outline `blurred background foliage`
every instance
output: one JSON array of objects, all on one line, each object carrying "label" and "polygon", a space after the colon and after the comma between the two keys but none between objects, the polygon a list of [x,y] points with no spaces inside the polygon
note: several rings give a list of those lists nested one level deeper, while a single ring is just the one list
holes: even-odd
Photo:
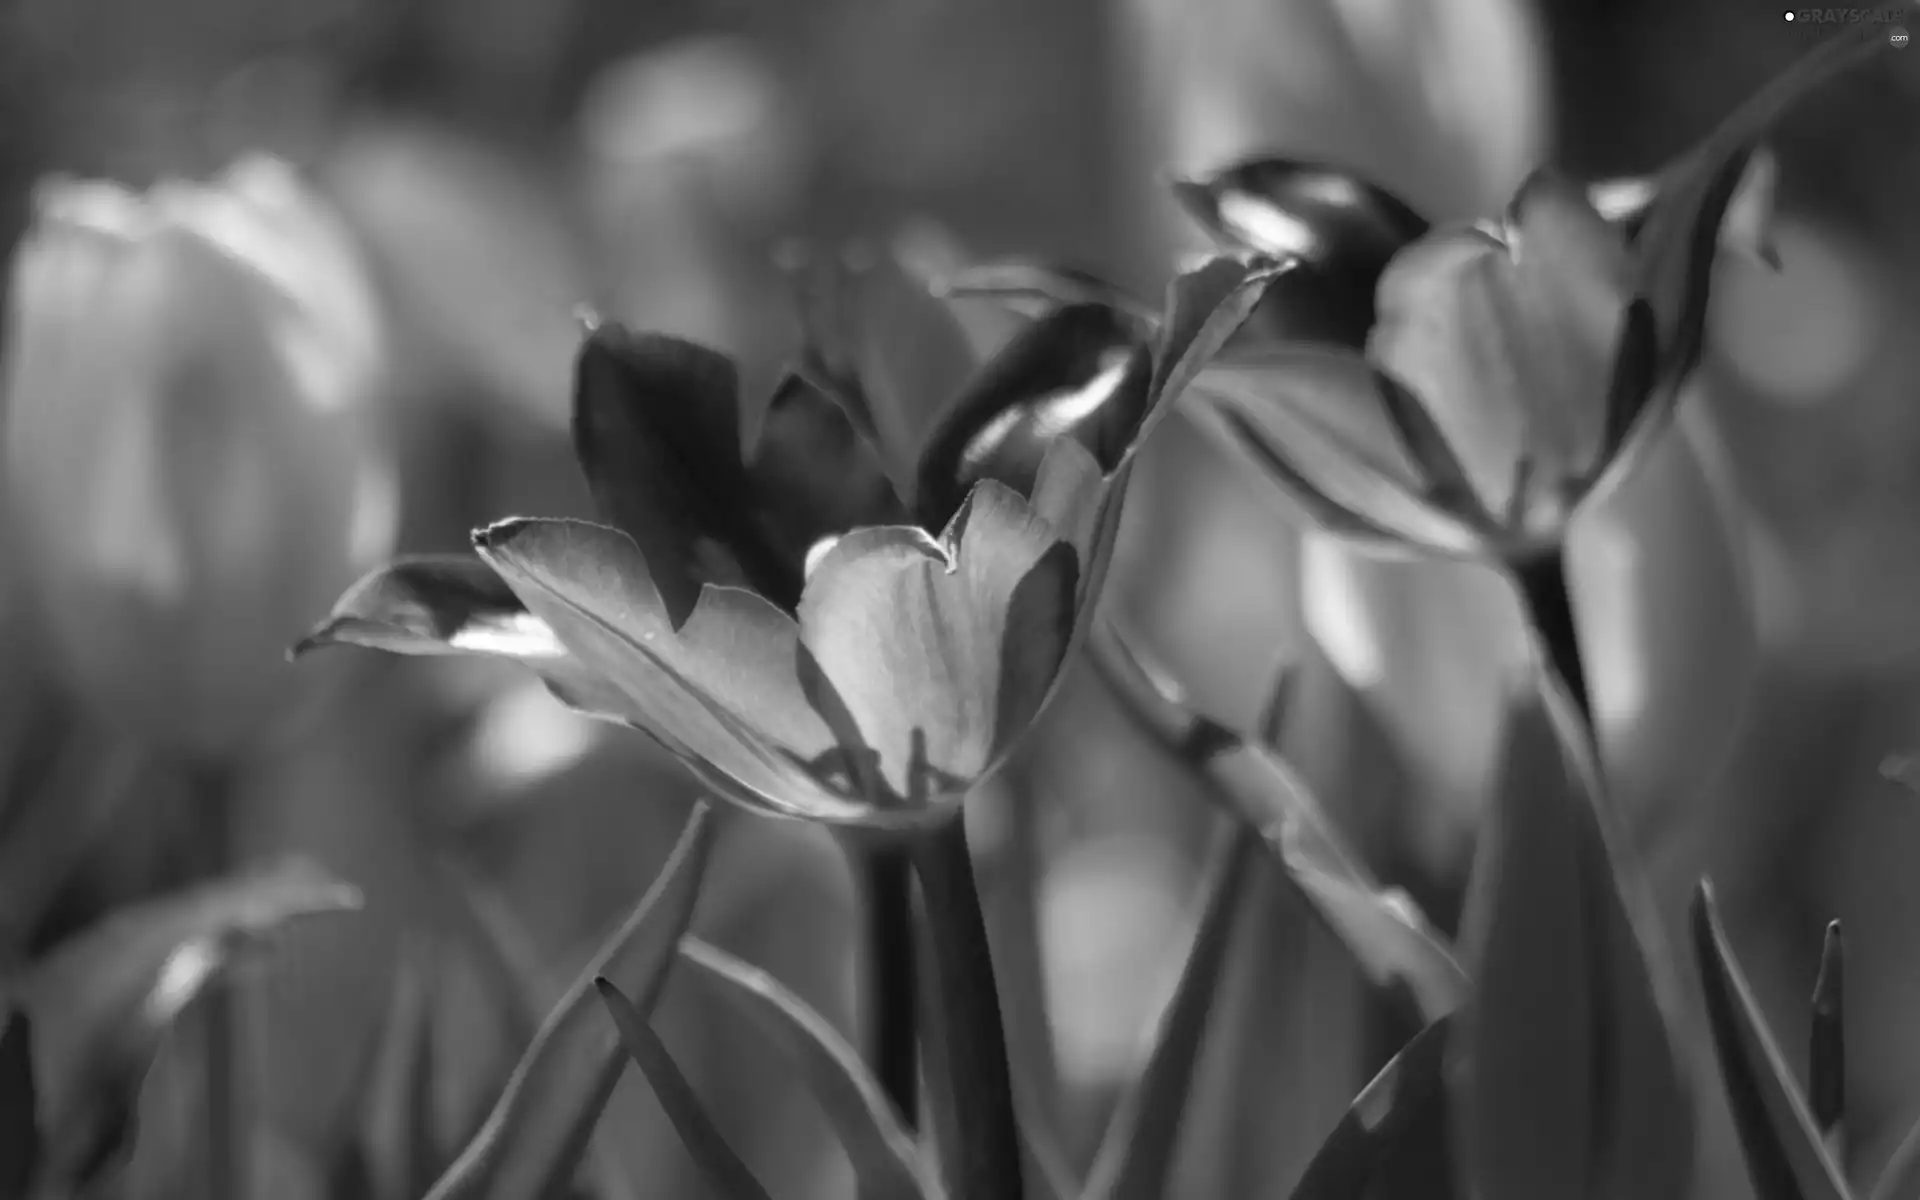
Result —
[{"label": "blurred background foliage", "polygon": [[[1362,169],[1439,217],[1488,212],[1542,158],[1589,179],[1651,170],[1808,45],[1809,32],[1746,0],[1051,0],[653,0],[7,0],[0,7],[0,225],[10,246],[26,221],[31,181],[53,171],[125,181],[207,176],[250,149],[291,160],[341,209],[373,272],[393,361],[381,415],[400,460],[402,549],[458,550],[472,526],[507,513],[588,515],[564,429],[577,307],[717,343],[767,372],[795,337],[774,251],[785,241],[899,234],[934,259],[1034,252],[1156,288],[1193,240],[1160,180],[1263,148]],[[1710,365],[1658,459],[1576,532],[1573,569],[1610,770],[1678,943],[1686,889],[1710,872],[1771,1018],[1790,1046],[1802,1038],[1821,925],[1839,915],[1851,940],[1851,1162],[1870,1175],[1920,1112],[1919,802],[1881,777],[1881,760],[1920,738],[1920,373],[1905,335],[1920,323],[1919,60],[1892,57],[1821,94],[1781,137],[1780,274],[1730,259],[1717,282]],[[477,887],[513,914],[559,987],[656,872],[696,790],[638,738],[570,716],[512,669],[342,654],[286,671],[289,703],[241,773],[244,855],[311,854],[367,891],[366,915],[301,931],[241,997],[259,1083],[258,1195],[313,1196],[330,1137],[359,1121],[360,1068],[400,989],[430,1007],[439,1078],[433,1109],[450,1149],[472,1132],[518,1052],[519,1020],[462,948],[460,887]],[[1495,786],[1504,689],[1525,646],[1511,599],[1475,567],[1368,563],[1288,523],[1175,422],[1152,448],[1131,505],[1114,599],[1214,712],[1250,719],[1284,663],[1300,687],[1288,748],[1391,881],[1408,886],[1445,928],[1456,919],[1478,813]],[[1176,965],[1209,818],[1184,775],[1134,732],[1091,673],[1080,669],[1031,748],[970,810],[1008,993],[1043,1005],[1049,1022],[1015,1021],[1013,1053],[1058,1072],[1057,1119],[1085,1154]],[[197,816],[177,773],[65,693],[29,612],[11,603],[0,636],[0,962],[20,962],[115,904],[178,882]],[[1405,1037],[1290,893],[1256,880],[1190,1121],[1179,1196],[1278,1195],[1368,1076]],[[852,890],[819,831],[732,816],[695,925],[845,1023],[852,1006]],[[845,1194],[839,1149],[765,1053],[669,987],[659,1026],[748,1159],[789,1196]],[[193,1031],[185,1026],[147,1085],[139,1153],[116,1195],[182,1197]],[[692,1168],[644,1085],[626,1079],[601,1135],[647,1197],[699,1194]],[[1717,1089],[1707,1088],[1699,1196],[1746,1194]]]}]

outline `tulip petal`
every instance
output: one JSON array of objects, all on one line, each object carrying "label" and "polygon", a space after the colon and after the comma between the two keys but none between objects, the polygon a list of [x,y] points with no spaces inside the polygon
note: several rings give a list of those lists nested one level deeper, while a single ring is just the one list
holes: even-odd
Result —
[{"label": "tulip petal", "polygon": [[1369,340],[1369,353],[1422,400],[1457,451],[1486,510],[1496,515],[1523,510],[1531,496],[1518,490],[1529,483],[1568,503],[1599,464],[1607,418],[1606,395],[1627,296],[1625,254],[1620,236],[1589,205],[1579,187],[1543,172],[1531,178],[1514,201],[1504,241],[1476,228],[1438,234],[1404,251],[1381,278],[1380,323]]},{"label": "tulip petal", "polygon": [[1300,268],[1277,281],[1262,299],[1252,329],[1260,338],[1323,342],[1359,349],[1375,320],[1375,291],[1380,276],[1399,249],[1427,232],[1427,221],[1391,193],[1348,173],[1326,165],[1269,157],[1243,160],[1200,180],[1174,183],[1175,198],[1221,245],[1299,261]]},{"label": "tulip petal", "polygon": [[1028,494],[1050,444],[1063,436],[1082,441],[1108,473],[1117,469],[1148,409],[1153,365],[1146,346],[1147,329],[1141,322],[1103,304],[1077,304],[1055,310],[1021,331],[974,374],[940,414],[920,456],[916,478],[916,518],[926,528],[941,528],[959,507],[975,482],[992,479]]},{"label": "tulip petal", "polygon": [[1226,247],[1352,269],[1372,263],[1372,271],[1358,274],[1373,277],[1405,245],[1428,232],[1427,222],[1407,204],[1383,188],[1332,166],[1277,157],[1253,157],[1233,163],[1200,180],[1175,181],[1172,191],[1185,210]]},{"label": "tulip petal", "polygon": [[1073,546],[1080,562],[1091,563],[1102,550],[1103,515],[1107,512],[1110,487],[1097,460],[1080,443],[1070,438],[1059,439],[1049,448],[1041,464],[1029,502],[1035,515],[1045,520],[1060,538]]},{"label": "tulip petal", "polygon": [[[802,549],[858,526],[898,524],[908,519],[905,507],[874,446],[844,405],[805,376],[790,373],[777,387],[761,417],[748,470],[755,498],[755,514],[771,545]],[[799,577],[782,576],[790,592],[761,594],[789,612],[797,603],[805,572]]]},{"label": "tulip petal", "polygon": [[1245,323],[1268,290],[1289,268],[1285,265],[1265,258],[1246,261],[1221,256],[1179,276],[1168,285],[1159,334],[1153,348],[1154,369],[1146,417],[1133,437],[1127,454],[1134,454],[1206,367]]},{"label": "tulip petal", "polygon": [[[1291,347],[1214,363],[1201,374],[1190,411],[1199,427],[1226,453],[1252,467],[1316,524],[1364,547],[1392,552],[1404,544],[1445,555],[1473,556],[1481,552],[1485,538],[1465,518],[1439,504],[1435,478],[1409,451],[1414,442],[1386,398],[1398,386],[1357,355],[1308,347]],[[1472,516],[1472,497],[1448,497]]]},{"label": "tulip petal", "polygon": [[447,555],[402,558],[365,576],[344,594],[329,617],[291,649],[295,657],[329,645],[348,644],[400,654],[425,656],[476,655],[503,657],[533,668],[562,703],[594,716],[629,723],[635,716],[634,706],[600,676],[572,654],[542,620],[532,614],[493,569],[477,558]]},{"label": "tulip petal", "polygon": [[919,757],[949,789],[976,780],[1037,714],[1063,663],[1074,623],[1080,567],[1073,549],[1012,490],[991,481],[977,485],[947,531],[944,547],[916,532],[869,528],[850,534],[825,555],[810,579],[798,613],[803,640],[875,750],[887,785],[900,796],[914,795]]},{"label": "tulip petal", "polygon": [[601,514],[638,544],[652,570],[653,583],[675,625],[687,619],[705,582],[742,583],[773,596],[799,593],[804,543],[787,555],[775,552],[755,524],[752,482],[743,460],[736,368],[725,355],[682,338],[634,332],[609,322],[596,328],[581,346],[576,365],[573,433],[576,455]]},{"label": "tulip petal", "polygon": [[623,695],[638,725],[706,774],[734,781],[727,796],[778,813],[827,820],[857,819],[867,809],[823,791],[793,759],[812,760],[836,750],[837,742],[809,702],[799,680],[799,632],[792,619],[749,591],[708,586],[683,626],[673,627],[639,547],[620,531],[583,521],[514,519],[476,533],[476,549],[569,649]]}]

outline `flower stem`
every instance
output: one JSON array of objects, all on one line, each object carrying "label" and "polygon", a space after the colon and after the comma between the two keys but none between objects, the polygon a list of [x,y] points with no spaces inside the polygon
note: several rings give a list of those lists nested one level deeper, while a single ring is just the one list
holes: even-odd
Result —
[{"label": "flower stem", "polygon": [[919,1081],[916,972],[911,864],[907,851],[892,845],[857,845],[849,841],[846,852],[862,877],[865,954],[862,1016],[868,1039],[868,1057],[884,1090],[909,1129],[918,1123]]},{"label": "flower stem", "polygon": [[[248,1143],[242,1123],[246,1105],[240,1093],[242,1069],[235,993],[231,981],[215,978],[200,1001],[203,1026],[203,1077],[205,1112],[205,1183],[207,1200],[248,1200]],[[200,834],[200,876],[210,883],[232,872],[237,860],[236,783],[232,769],[222,765],[195,769],[190,773],[191,797],[196,804]]]},{"label": "flower stem", "polygon": [[1547,673],[1567,690],[1590,733],[1594,733],[1592,703],[1568,585],[1564,547],[1556,547],[1546,552],[1513,562],[1511,567],[1528,621],[1534,633]]},{"label": "flower stem", "polygon": [[936,1007],[944,1027],[933,1034],[945,1038],[958,1138],[947,1157],[956,1200],[1021,1200],[1023,1189],[1020,1146],[1003,1024],[987,933],[963,822],[959,815],[924,836],[914,847],[914,864],[919,876],[932,943]]}]

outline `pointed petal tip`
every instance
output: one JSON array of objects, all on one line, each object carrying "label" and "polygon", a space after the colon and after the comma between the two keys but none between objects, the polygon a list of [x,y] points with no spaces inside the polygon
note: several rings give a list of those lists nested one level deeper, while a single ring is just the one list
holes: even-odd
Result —
[{"label": "pointed petal tip", "polygon": [[469,535],[470,543],[475,551],[483,555],[510,540],[525,527],[532,523],[533,518],[519,517],[508,517],[473,529]]},{"label": "pointed petal tip", "polygon": [[583,338],[591,338],[599,329],[603,323],[604,319],[597,309],[585,302],[575,306],[572,314],[577,328]]},{"label": "pointed petal tip", "polygon": [[305,634],[288,646],[285,656],[288,663],[296,662],[318,650],[343,644],[342,634],[350,622],[350,618],[336,614],[329,616],[316,624]]}]

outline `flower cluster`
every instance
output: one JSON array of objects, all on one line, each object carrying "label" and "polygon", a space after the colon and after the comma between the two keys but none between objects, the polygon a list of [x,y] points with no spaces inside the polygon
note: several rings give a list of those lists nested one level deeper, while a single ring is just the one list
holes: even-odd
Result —
[{"label": "flower cluster", "polygon": [[1100,592],[1135,446],[1256,304],[1274,268],[1223,256],[1173,282],[1165,311],[1150,320],[1095,302],[1063,306],[1023,330],[976,370],[945,405],[911,463],[890,463],[877,434],[872,383],[815,345],[772,392],[752,453],[742,453],[738,369],[724,354],[681,339],[604,324],[587,334],[576,361],[573,425],[576,454],[605,522],[514,518],[475,533],[476,557],[405,558],[362,579],[299,649],[346,642],[411,654],[480,653],[514,658],[535,669],[567,704],[644,730],[722,796],[764,812],[892,829],[948,819],[969,785],[1000,762],[1044,706]]}]

